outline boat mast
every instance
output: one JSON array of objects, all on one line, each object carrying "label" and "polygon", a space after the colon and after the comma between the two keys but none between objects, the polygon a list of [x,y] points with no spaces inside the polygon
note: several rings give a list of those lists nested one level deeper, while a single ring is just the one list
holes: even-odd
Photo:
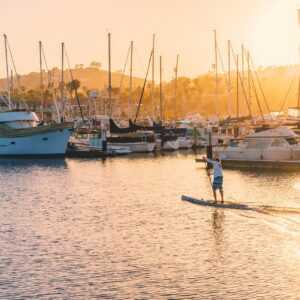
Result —
[{"label": "boat mast", "polygon": [[177,112],[176,108],[177,104],[177,83],[178,69],[179,55],[177,55],[176,62],[175,72],[174,87],[174,122],[176,122],[177,118]]},{"label": "boat mast", "polygon": [[[241,60],[242,68],[242,81],[241,83],[243,87],[244,85],[244,47],[242,44],[241,49],[241,56],[242,62]],[[242,113],[243,117],[245,113],[244,110],[245,112],[244,106],[245,100],[245,96],[243,92],[242,95],[242,100],[241,98],[242,104]]]},{"label": "boat mast", "polygon": [[9,72],[8,61],[7,44],[7,37],[5,33],[4,35],[5,50],[6,66],[7,80],[8,96],[8,103],[9,109],[11,109],[11,105],[10,92],[10,85]]},{"label": "boat mast", "polygon": [[13,71],[11,68],[10,76],[12,76],[10,78],[11,82],[10,80],[11,86],[11,90],[13,94],[14,90],[13,77]]},{"label": "boat mast", "polygon": [[41,109],[41,117],[42,121],[44,119],[43,98],[43,87],[42,70],[42,43],[43,42],[39,41],[39,50],[40,66],[40,93]]},{"label": "boat mast", "polygon": [[112,34],[108,33],[108,55],[109,69],[108,88],[109,98],[108,113],[111,118],[111,111],[112,105],[111,92],[112,88],[111,83],[111,35]]},{"label": "boat mast", "polygon": [[[300,79],[299,77],[298,86],[298,101],[297,106],[299,110],[300,107]],[[299,62],[300,60],[300,46],[299,48]]]},{"label": "boat mast", "polygon": [[236,58],[237,75],[236,88],[236,100],[237,102],[236,101],[237,109],[237,120],[239,117],[239,57],[237,53]]},{"label": "boat mast", "polygon": [[[298,91],[298,106],[297,104],[298,109],[298,113],[299,113],[300,103],[300,78],[299,76]],[[300,9],[298,9],[298,27],[300,27]],[[300,60],[300,44],[299,46],[299,62]]]},{"label": "boat mast", "polygon": [[154,91],[154,64],[155,60],[154,62],[155,54],[154,56],[155,52],[155,34],[153,34],[153,39],[152,56],[152,117],[154,121],[155,119],[155,108]]},{"label": "boat mast", "polygon": [[163,122],[163,115],[162,100],[162,56],[160,56],[160,121]]},{"label": "boat mast", "polygon": [[62,59],[61,64],[62,62],[61,69],[61,97],[62,113],[62,117],[64,120],[64,43],[63,41],[61,45],[62,47]]},{"label": "boat mast", "polygon": [[229,116],[231,115],[232,107],[231,88],[231,76],[230,53],[231,43],[229,39],[228,41],[228,108]]},{"label": "boat mast", "polygon": [[216,102],[216,116],[219,117],[219,113],[218,92],[218,60],[217,39],[216,30],[214,30],[214,36],[215,52],[215,71],[216,87],[216,96],[215,94]]},{"label": "boat mast", "polygon": [[129,103],[129,118],[132,119],[133,110],[133,106],[132,91],[132,74],[133,58],[133,41],[131,41],[130,52],[130,86]]},{"label": "boat mast", "polygon": [[250,75],[251,77],[250,61],[250,53],[251,52],[247,51],[247,60],[248,76],[248,101],[250,110],[251,112],[251,83],[250,79],[251,81]]}]

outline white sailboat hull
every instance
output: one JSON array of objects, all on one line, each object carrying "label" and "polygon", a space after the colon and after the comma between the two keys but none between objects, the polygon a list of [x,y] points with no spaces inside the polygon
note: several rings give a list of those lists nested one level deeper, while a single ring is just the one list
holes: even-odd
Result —
[{"label": "white sailboat hull", "polygon": [[162,144],[164,145],[161,145],[161,141],[159,140],[157,140],[156,150],[161,151],[174,151],[179,149],[179,143],[178,139],[174,141],[167,141]]},{"label": "white sailboat hull", "polygon": [[145,142],[134,142],[130,143],[108,143],[108,147],[114,146],[123,147],[125,147],[124,146],[129,148],[131,152],[150,152],[154,151],[155,145],[155,143]]},{"label": "white sailboat hull", "polygon": [[185,137],[180,137],[178,138],[179,148],[188,149],[192,148],[193,144],[193,140],[189,139]]}]

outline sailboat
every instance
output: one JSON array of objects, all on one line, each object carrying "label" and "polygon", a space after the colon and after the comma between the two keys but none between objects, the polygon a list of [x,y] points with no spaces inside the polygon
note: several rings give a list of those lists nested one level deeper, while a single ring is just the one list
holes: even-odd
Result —
[{"label": "sailboat", "polygon": [[6,111],[0,112],[0,156],[41,156],[64,155],[66,151],[69,138],[72,132],[73,124],[68,122],[56,124],[52,124],[43,126],[38,126],[38,122],[39,120],[35,112],[22,110],[13,110],[10,95],[10,89],[8,69],[7,50],[8,43],[7,36],[4,35],[7,71],[8,93],[7,92],[8,98]]}]

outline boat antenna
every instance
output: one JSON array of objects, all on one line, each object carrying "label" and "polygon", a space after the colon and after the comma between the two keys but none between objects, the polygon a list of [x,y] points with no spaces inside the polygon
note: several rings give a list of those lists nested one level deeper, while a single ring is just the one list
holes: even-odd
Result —
[{"label": "boat antenna", "polygon": [[148,66],[145,78],[143,85],[142,91],[139,101],[138,107],[135,118],[134,123],[135,125],[136,123],[136,122],[140,109],[141,102],[143,97],[144,92],[146,83],[147,82],[147,78],[150,66],[151,61],[153,54],[153,49],[152,49],[149,59]]}]

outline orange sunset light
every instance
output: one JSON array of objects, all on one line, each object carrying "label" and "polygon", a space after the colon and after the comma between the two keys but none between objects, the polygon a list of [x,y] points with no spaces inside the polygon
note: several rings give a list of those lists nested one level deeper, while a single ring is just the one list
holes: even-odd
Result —
[{"label": "orange sunset light", "polygon": [[[251,52],[256,64],[261,66],[291,64],[298,63],[297,49],[299,44],[299,33],[297,15],[298,1],[294,0],[287,1],[277,0],[246,0],[242,1],[232,0],[225,1],[217,0],[208,1],[202,0],[174,0],[171,5],[168,1],[131,0],[127,1],[116,0],[108,1],[86,0],[45,1],[31,0],[25,1],[13,0],[4,4],[5,13],[0,20],[1,32],[8,35],[19,74],[38,70],[37,44],[39,40],[43,41],[49,66],[60,66],[60,43],[64,41],[68,50],[70,58],[72,64],[79,63],[87,65],[92,61],[100,61],[104,69],[107,69],[107,33],[112,32],[112,70],[119,70],[123,67],[129,43],[133,39],[138,54],[135,58],[134,71],[137,76],[144,76],[146,66],[152,43],[152,35],[156,33],[156,49],[158,65],[158,55],[162,55],[164,62],[164,75],[167,80],[172,76],[177,53],[180,55],[180,74],[185,76],[194,77],[210,70],[214,59],[213,48],[213,29],[217,29],[220,50],[226,55],[226,44],[229,38],[238,52],[242,43]],[[3,66],[0,73],[3,78],[6,70]],[[2,65],[4,65],[4,54],[1,48]]]}]

